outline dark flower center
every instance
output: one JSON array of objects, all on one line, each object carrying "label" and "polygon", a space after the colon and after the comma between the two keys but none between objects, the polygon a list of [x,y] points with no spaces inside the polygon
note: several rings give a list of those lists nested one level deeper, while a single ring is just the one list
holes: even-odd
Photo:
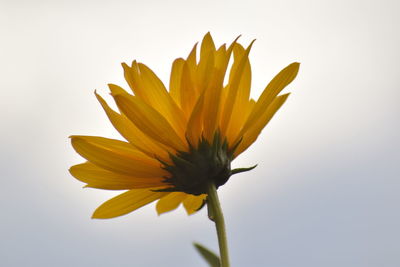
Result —
[{"label": "dark flower center", "polygon": [[207,140],[202,137],[196,149],[191,144],[188,151],[180,151],[175,155],[170,155],[173,164],[172,165],[162,162],[163,168],[169,172],[171,176],[165,177],[164,182],[172,187],[160,190],[166,192],[183,192],[194,195],[198,195],[207,193],[207,187],[210,182],[214,183],[217,188],[227,182],[232,174],[249,170],[255,167],[231,170],[231,162],[233,159],[233,154],[237,145],[230,149],[229,148],[226,140],[221,139],[219,132],[214,135],[213,142],[210,144]]}]

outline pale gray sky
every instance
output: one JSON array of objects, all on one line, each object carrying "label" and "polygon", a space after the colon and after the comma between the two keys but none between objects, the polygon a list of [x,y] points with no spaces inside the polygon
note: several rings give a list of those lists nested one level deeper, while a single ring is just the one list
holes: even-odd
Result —
[{"label": "pale gray sky", "polygon": [[182,1],[33,1],[2,1],[0,5],[0,71],[1,75],[0,136],[1,140],[0,165],[2,184],[0,191],[1,224],[0,231],[0,266],[150,266],[207,266],[190,245],[193,240],[217,250],[214,226],[207,220],[205,210],[188,217],[182,209],[157,217],[153,204],[129,215],[110,220],[90,220],[95,207],[117,193],[82,188],[82,184],[70,176],[66,169],[82,160],[71,148],[67,137],[73,133],[119,138],[94,97],[94,88],[106,96],[106,83],[115,83],[126,87],[120,63],[136,59],[148,65],[167,83],[172,61],[177,57],[186,56],[194,44],[209,30],[218,44],[228,43],[242,33],[241,42],[246,45],[253,39],[257,39],[250,56],[253,73],[253,96],[257,97],[270,79],[282,68],[294,61],[301,62],[300,74],[287,90],[293,93],[253,147],[236,160],[233,166],[259,165],[254,171],[235,176],[219,191],[226,218],[232,266],[305,267],[400,267],[400,201],[399,82],[400,40],[399,1]]}]

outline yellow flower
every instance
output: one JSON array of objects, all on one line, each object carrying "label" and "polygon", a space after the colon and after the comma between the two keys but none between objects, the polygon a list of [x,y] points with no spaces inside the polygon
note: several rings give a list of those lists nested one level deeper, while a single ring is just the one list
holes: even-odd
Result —
[{"label": "yellow flower", "polygon": [[[72,146],[87,162],[70,167],[70,173],[89,187],[102,189],[127,191],[103,203],[93,214],[93,218],[110,218],[126,214],[158,199],[156,207],[159,214],[175,209],[182,203],[188,214],[192,214],[202,207],[206,199],[206,190],[208,182],[213,182],[217,187],[225,183],[231,175],[252,168],[231,170],[231,161],[249,147],[257,138],[261,131],[286,100],[289,94],[277,95],[296,77],[300,63],[292,63],[281,71],[267,86],[257,101],[250,99],[251,69],[248,57],[252,44],[246,49],[235,41],[227,48],[225,44],[216,49],[211,36],[208,32],[201,41],[200,58],[197,63],[196,44],[186,59],[178,58],[173,62],[170,79],[169,92],[160,80],[146,65],[133,61],[132,65],[122,64],[126,81],[135,95],[130,94],[117,85],[109,84],[111,94],[119,108],[119,112],[113,111],[99,94],[95,93],[112,124],[128,142],[93,136],[71,136]],[[233,53],[233,63],[229,72],[229,77],[225,79],[229,61]]]}]

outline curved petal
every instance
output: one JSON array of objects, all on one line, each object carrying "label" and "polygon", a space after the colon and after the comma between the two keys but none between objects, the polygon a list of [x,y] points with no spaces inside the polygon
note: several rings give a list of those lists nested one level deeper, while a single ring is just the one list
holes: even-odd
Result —
[{"label": "curved petal", "polygon": [[111,109],[103,98],[99,94],[95,93],[98,100],[102,106],[108,117],[111,122],[118,132],[128,141],[139,150],[144,153],[150,157],[156,156],[161,159],[165,162],[169,162],[169,157],[168,152],[172,152],[172,150],[170,151],[164,146],[156,142],[148,137],[142,132],[125,116],[118,113]]},{"label": "curved petal", "polygon": [[187,147],[183,140],[178,135],[172,127],[164,117],[158,112],[153,108],[142,101],[136,97],[124,94],[118,94],[113,96],[118,106],[123,112],[142,132],[158,142],[159,142],[176,150],[184,151]]},{"label": "curved petal", "polygon": [[276,97],[272,103],[258,119],[253,121],[253,123],[247,130],[244,134],[241,142],[238,147],[235,151],[235,157],[241,153],[249,147],[257,138],[263,129],[266,125],[272,118],[279,109],[284,103],[287,99],[290,93]]},{"label": "curved petal", "polygon": [[191,51],[186,59],[186,60],[188,64],[191,69],[195,70],[197,66],[197,47],[198,43],[196,43],[193,47]]},{"label": "curved petal", "polygon": [[253,109],[241,131],[243,133],[253,124],[255,120],[260,117],[275,98],[284,88],[294,80],[297,75],[299,69],[300,63],[295,62],[291,64],[286,67],[274,77],[264,90]]},{"label": "curved petal", "polygon": [[171,211],[177,208],[187,196],[187,194],[182,192],[173,192],[161,198],[157,203],[156,208],[157,212],[159,215],[163,213]]},{"label": "curved petal", "polygon": [[213,75],[214,68],[215,62],[215,50],[206,50],[206,52],[201,53],[201,55],[197,70],[196,77],[196,85],[195,89],[197,89],[197,95],[207,88]]},{"label": "curved petal", "polygon": [[126,175],[109,171],[105,169],[99,167],[94,164],[89,162],[84,163],[72,166],[69,170],[72,176],[81,181],[88,184],[85,186],[95,188],[113,190],[122,190],[144,188],[152,188],[166,185],[163,182],[164,178],[148,178],[136,177],[135,174],[130,175]]},{"label": "curved petal", "polygon": [[186,199],[183,201],[183,205],[186,210],[187,214],[190,215],[198,211],[202,206],[207,197],[207,194],[203,194],[198,196],[192,195],[188,195]]},{"label": "curved petal", "polygon": [[185,60],[181,58],[177,58],[173,63],[171,69],[170,79],[169,92],[171,96],[175,101],[175,103],[181,107],[181,85],[182,75],[183,65],[185,64]]},{"label": "curved petal", "polygon": [[196,77],[195,75],[196,71],[196,69],[192,69],[187,61],[183,63],[182,72],[180,87],[180,105],[185,114],[188,116],[192,110],[194,105],[195,105],[198,94],[197,86],[195,82],[194,81]]},{"label": "curved petal", "polygon": [[199,98],[190,116],[186,132],[186,137],[188,141],[193,147],[197,147],[199,141],[202,135],[202,130],[203,130],[202,126],[203,116],[204,98],[204,94],[202,94]]},{"label": "curved petal", "polygon": [[[224,102],[224,109],[222,114],[221,123],[221,131],[223,135],[225,135],[231,120],[233,108],[237,98],[240,84],[246,64],[248,60],[248,56],[254,41],[253,41],[245,51],[241,57],[237,66],[237,68],[234,74],[231,82],[227,85],[228,90],[226,98]],[[244,96],[238,95],[243,98]]]},{"label": "curved petal", "polygon": [[208,34],[207,32],[203,38],[201,45],[200,52],[200,57],[205,57],[209,54],[208,53],[216,51],[216,48],[214,42],[210,33],[209,31]]},{"label": "curved petal", "polygon": [[136,96],[143,100],[143,101],[163,115],[166,119],[174,128],[177,132],[183,134],[186,124],[186,120],[182,111],[172,98],[161,81],[152,70],[145,65],[134,61],[131,68],[125,64],[123,65],[126,78]]},{"label": "curved petal", "polygon": [[150,159],[144,154],[136,150],[130,144],[120,141],[98,137],[82,136],[71,136],[71,142],[73,147],[80,155],[96,165],[113,172],[141,177],[151,177],[156,178],[166,176],[167,172],[161,168],[161,164],[155,159]]},{"label": "curved petal", "polygon": [[186,114],[190,114],[195,103],[196,103],[197,99],[200,94],[199,91],[200,91],[197,87],[196,80],[198,68],[197,59],[197,42],[193,47],[185,62],[183,66],[182,72],[181,87],[180,89],[181,93],[181,106],[185,113]]},{"label": "curved petal", "polygon": [[184,132],[186,124],[187,123],[184,114],[172,98],[159,78],[155,74],[152,70],[142,63],[138,63],[139,68],[143,83],[147,93],[149,99],[148,104],[154,107],[158,111],[166,117],[166,118],[177,131]]},{"label": "curved petal", "polygon": [[230,56],[230,52],[226,51],[225,45],[222,45],[215,53],[215,64],[212,71],[210,69],[209,72],[210,80],[205,92],[204,119],[203,125],[204,127],[204,137],[211,142],[217,129],[219,128],[219,124],[221,112],[222,104],[222,94],[224,77]]},{"label": "curved petal", "polygon": [[[230,120],[226,133],[228,141],[229,142],[233,141],[232,136],[236,137],[240,130],[244,126],[245,120],[249,114],[249,109],[251,105],[249,101],[251,82],[251,68],[250,63],[248,57],[247,57],[243,72],[239,84],[236,99],[234,104],[232,108],[232,113],[231,117],[235,119]],[[240,59],[246,51],[240,44],[236,44],[234,50],[234,58],[235,58],[230,74],[229,80],[230,80],[229,84],[231,84],[235,73],[238,67]]]},{"label": "curved petal", "polygon": [[233,145],[243,136],[239,135],[240,131],[247,119],[253,108],[254,108],[255,102],[253,99],[249,99],[251,100],[246,102],[247,103],[242,104],[241,109],[242,112],[238,112],[235,116],[235,121],[238,121],[237,122],[230,124],[226,133],[226,137],[229,144]]},{"label": "curved petal", "polygon": [[104,219],[112,218],[124,215],[144,206],[170,193],[162,192],[156,192],[145,189],[133,189],[119,195],[107,201],[97,208],[93,214],[91,218]]}]

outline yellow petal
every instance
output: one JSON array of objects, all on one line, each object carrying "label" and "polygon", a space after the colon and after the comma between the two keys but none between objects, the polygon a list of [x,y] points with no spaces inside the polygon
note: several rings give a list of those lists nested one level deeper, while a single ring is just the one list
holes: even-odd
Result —
[{"label": "yellow petal", "polygon": [[262,130],[271,119],[274,115],[284,103],[288,97],[290,93],[276,97],[271,104],[257,120],[253,121],[254,122],[248,129],[245,133],[241,142],[235,152],[235,157],[247,149],[258,137]]},{"label": "yellow petal", "polygon": [[163,213],[171,211],[177,208],[187,196],[187,194],[182,192],[173,192],[169,194],[160,199],[157,203],[156,208],[157,212],[159,215]]},{"label": "yellow petal", "polygon": [[152,188],[166,185],[163,182],[164,178],[148,178],[136,177],[135,174],[130,175],[126,175],[109,171],[105,169],[99,167],[89,162],[79,164],[71,167],[69,171],[75,178],[87,184],[86,188],[87,187],[112,190],[123,190],[137,188]]},{"label": "yellow petal", "polygon": [[215,67],[223,72],[221,72],[221,73],[224,78],[225,76],[228,65],[233,49],[237,46],[236,42],[239,37],[238,37],[227,49],[225,44],[220,47],[216,52],[216,62]]},{"label": "yellow petal", "polygon": [[193,47],[186,60],[189,65],[189,67],[195,69],[195,68],[197,64],[197,57],[196,53],[197,49],[197,42]]},{"label": "yellow petal", "polygon": [[184,115],[182,111],[175,102],[172,98],[159,78],[155,75],[153,71],[145,65],[141,63],[138,63],[138,66],[142,80],[144,91],[140,93],[146,96],[144,99],[145,102],[156,109],[160,114],[162,114],[178,133],[179,133],[183,136],[186,124],[187,123]]},{"label": "yellow petal", "polygon": [[[241,57],[239,61],[238,66],[233,76],[231,83],[228,84],[228,88],[227,97],[224,103],[224,108],[221,120],[221,131],[223,135],[227,135],[226,134],[229,124],[231,120],[232,112],[235,103],[238,96],[239,87],[242,76],[245,69],[246,64],[248,60],[248,56],[254,41],[253,41],[246,50]],[[240,97],[244,98],[244,95],[240,95]]]},{"label": "yellow petal", "polygon": [[208,72],[210,77],[210,81],[205,92],[204,119],[203,125],[204,137],[211,142],[214,136],[215,132],[219,126],[221,107],[223,84],[224,77],[228,63],[229,59],[230,53],[226,51],[224,44],[219,50],[215,52],[215,64],[212,73],[210,69]]},{"label": "yellow petal", "polygon": [[193,69],[190,69],[188,62],[183,63],[181,80],[180,89],[180,101],[182,109],[186,115],[190,114],[192,110],[194,105],[195,105],[198,94],[197,90],[196,89],[197,85],[195,85],[194,80],[195,79],[194,74],[195,74]]},{"label": "yellow petal", "polygon": [[[227,50],[226,51],[225,44],[219,48],[218,52],[217,50],[216,61],[216,68],[222,71],[219,73],[221,74],[223,82],[224,82],[225,76],[230,58],[233,50],[236,45],[237,45],[236,42],[239,37],[238,36],[230,46],[229,46]],[[225,103],[228,93],[228,86],[224,86],[222,83],[221,89],[219,105],[218,124],[218,128],[220,128],[219,124],[220,126],[221,115],[224,109]]]},{"label": "yellow petal", "polygon": [[207,57],[210,52],[212,52],[216,51],[215,45],[211,36],[210,32],[208,32],[203,38],[201,45],[200,53],[200,57]]},{"label": "yellow petal", "polygon": [[121,87],[117,85],[113,84],[108,84],[110,90],[112,94],[128,94],[128,92],[126,91]]},{"label": "yellow petal", "polygon": [[[111,109],[103,98],[99,94],[95,93],[98,100],[102,106],[112,124],[120,134],[134,146],[139,150],[151,157],[154,157],[154,155],[166,162],[169,160],[168,149],[164,146],[160,144],[149,138],[144,134],[125,116],[118,113]],[[112,91],[116,92],[114,85],[110,85]]]},{"label": "yellow petal", "polygon": [[[233,107],[232,116],[235,119],[231,121],[229,126],[239,130],[242,127],[244,122],[237,119],[243,113],[243,109],[248,101],[249,101],[251,84],[251,68],[249,60],[247,56],[243,72],[240,81],[237,94],[236,101]],[[240,59],[246,52],[244,48],[239,44],[237,44],[234,49],[234,55],[235,61],[233,65],[230,77],[230,81],[229,84],[231,84],[233,79],[234,74],[239,64]]]},{"label": "yellow petal", "polygon": [[138,177],[149,177],[158,178],[167,175],[166,171],[159,167],[162,165],[155,159],[151,159],[139,151],[134,149],[134,147],[127,143],[116,140],[108,139],[99,137],[81,136],[71,136],[71,142],[73,147],[80,155],[96,165],[113,172],[130,175],[134,175]]},{"label": "yellow petal", "polygon": [[235,145],[236,143],[240,138],[240,131],[246,121],[248,117],[255,105],[255,101],[251,98],[250,100],[240,104],[238,103],[233,112],[234,115],[232,115],[234,118],[229,125],[226,135],[227,140],[229,145]]},{"label": "yellow petal", "polygon": [[[237,93],[241,93],[245,98],[249,99],[250,94],[251,80],[251,68],[249,58],[245,58],[245,63],[243,73],[241,78],[240,79],[239,88],[239,92]],[[230,71],[229,77],[229,81],[230,85],[232,83],[239,66],[240,62],[244,55],[245,55],[246,51],[243,46],[237,43],[233,46],[234,61]]]},{"label": "yellow petal", "polygon": [[197,42],[193,47],[191,51],[186,60],[186,61],[191,73],[191,76],[194,77],[197,70],[198,65],[197,62]]},{"label": "yellow petal", "polygon": [[182,75],[183,65],[185,64],[185,60],[181,58],[178,58],[173,62],[171,70],[170,81],[169,92],[172,98],[174,99],[175,103],[181,107],[181,85]]},{"label": "yellow petal", "polygon": [[158,142],[159,142],[176,150],[184,151],[187,148],[184,142],[178,135],[165,118],[158,112],[153,108],[134,96],[122,94],[117,95],[113,95],[116,102],[118,106],[123,112],[142,132]]},{"label": "yellow petal", "polygon": [[[132,66],[135,66],[135,69],[134,69],[130,67],[125,63],[123,63],[121,64],[124,70],[124,77],[132,91],[136,94],[136,92],[135,91],[138,86],[141,86],[141,83],[138,82],[139,78],[136,61],[133,61]],[[140,89],[139,93],[141,91]]]},{"label": "yellow petal", "polygon": [[189,119],[188,126],[187,124],[186,136],[189,142],[193,147],[197,147],[199,141],[202,135],[203,127],[202,123],[203,121],[204,94],[202,94],[198,100]]},{"label": "yellow petal", "polygon": [[150,164],[154,166],[158,166],[159,162],[155,159],[147,156],[138,150],[133,146],[129,143],[123,141],[101,137],[95,136],[72,136],[72,138],[76,139],[78,138],[86,141],[96,146],[102,147],[111,151],[114,151],[121,154],[134,158],[147,164]]},{"label": "yellow petal", "polygon": [[[196,79],[196,75],[198,67],[197,60],[197,42],[193,47],[191,51],[186,60],[186,62],[189,74],[189,77],[191,77],[192,81],[195,81]],[[199,90],[196,88],[194,87],[198,86],[193,82],[193,83],[191,90],[193,90],[197,93],[197,97],[199,94]]]},{"label": "yellow petal", "polygon": [[197,70],[196,77],[196,84],[197,94],[199,94],[208,87],[212,77],[213,77],[215,61],[215,55],[214,51],[210,50],[209,49],[208,54],[204,55],[202,53],[200,60]]},{"label": "yellow petal", "polygon": [[132,67],[129,67],[125,64],[123,64],[124,71],[127,81],[135,95],[150,106],[151,106],[156,110],[161,113],[174,128],[177,132],[183,135],[186,123],[186,120],[182,111],[168,93],[164,85],[159,78],[155,75],[153,71],[144,64],[133,61]]},{"label": "yellow petal", "polygon": [[91,218],[104,219],[112,218],[124,215],[144,206],[170,193],[162,192],[154,192],[149,190],[143,189],[133,189],[119,195],[107,201],[97,208],[93,214]]},{"label": "yellow petal", "polygon": [[207,194],[203,194],[198,196],[192,195],[188,195],[186,199],[183,201],[183,205],[186,210],[187,214],[190,215],[196,212],[201,208],[204,203],[205,199],[206,201]]},{"label": "yellow petal", "polygon": [[221,71],[214,69],[214,74],[209,85],[209,86],[205,92],[205,96],[203,112],[204,113],[203,118],[203,126],[204,136],[208,141],[212,142],[214,134],[218,127],[220,114],[220,106],[221,100],[222,88],[223,77],[221,77]]},{"label": "yellow petal", "polygon": [[274,77],[270,83],[266,87],[256,103],[256,104],[241,131],[241,135],[242,134],[247,131],[248,128],[263,114],[266,109],[280,92],[289,84],[293,81],[297,74],[299,69],[299,63],[292,63],[285,68]]}]

